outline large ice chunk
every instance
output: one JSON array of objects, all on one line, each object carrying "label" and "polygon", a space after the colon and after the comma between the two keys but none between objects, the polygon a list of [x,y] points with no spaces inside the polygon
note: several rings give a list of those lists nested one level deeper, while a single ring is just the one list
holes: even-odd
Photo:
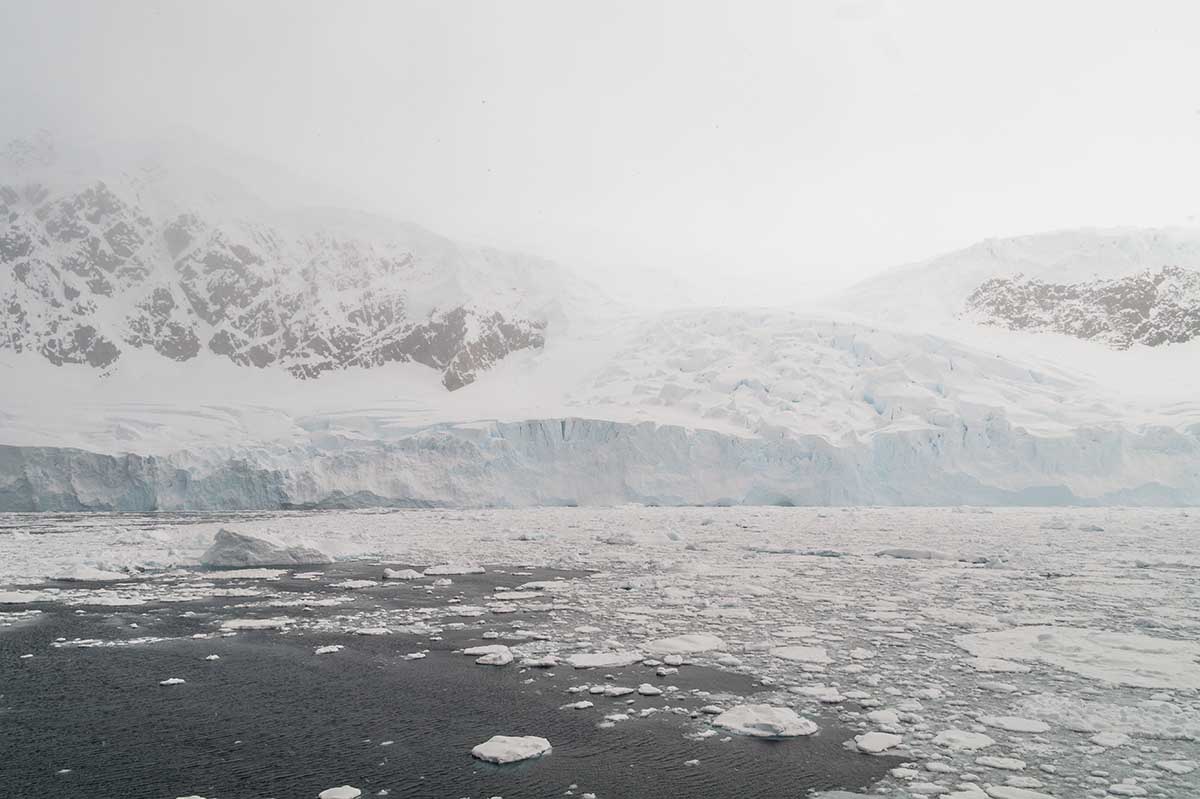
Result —
[{"label": "large ice chunk", "polygon": [[797,714],[791,708],[760,704],[747,704],[733,707],[717,716],[712,723],[716,726],[724,728],[738,734],[760,737],[791,737],[811,735],[817,732],[818,728],[814,722]]},{"label": "large ice chunk", "polygon": [[495,735],[485,742],[474,747],[471,753],[475,758],[498,764],[506,764],[542,756],[552,749],[550,742],[545,738],[534,736],[513,736]]},{"label": "large ice chunk", "polygon": [[288,547],[260,538],[222,528],[218,532],[211,547],[201,556],[201,563],[208,567],[285,566],[318,565],[332,563],[332,558],[314,548],[299,546]]}]

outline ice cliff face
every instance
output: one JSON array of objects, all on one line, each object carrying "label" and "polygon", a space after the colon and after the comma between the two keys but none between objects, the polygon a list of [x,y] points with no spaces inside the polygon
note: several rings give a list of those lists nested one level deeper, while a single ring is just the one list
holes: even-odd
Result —
[{"label": "ice cliff face", "polygon": [[1200,335],[1200,273],[1175,267],[1165,267],[1155,271],[1146,271],[1116,279],[1063,284],[1019,277],[997,277],[984,282],[966,299],[966,315],[983,323],[1018,330],[1060,333],[1122,349],[1138,344],[1149,346],[1186,342]]},{"label": "ice cliff face", "polygon": [[[36,141],[10,144],[0,175],[0,350],[35,353],[55,364],[83,364],[102,371],[113,369],[128,350],[144,350],[180,362],[207,352],[249,368],[286,370],[297,378],[313,378],[332,370],[413,361],[440,371],[446,389],[459,389],[514,351],[542,347],[548,315],[535,303],[525,302],[538,275],[554,268],[535,259],[461,246],[411,225],[382,223],[338,212],[279,213],[238,198],[233,187],[180,192],[168,167],[156,162],[124,163],[99,178],[85,171],[58,169],[52,142]],[[514,301],[491,288],[496,281],[527,295]]]},{"label": "ice cliff face", "polygon": [[387,442],[327,441],[320,448],[251,450],[198,463],[196,457],[112,456],[67,449],[0,446],[0,510],[106,510],[261,509],[294,507],[582,505],[636,503],[675,505],[754,504],[815,505],[891,504],[908,505],[967,504],[1067,505],[1072,504],[1200,504],[1200,426],[1184,432],[1159,427],[1138,432],[1096,428],[1054,438],[1036,438],[996,416],[977,428],[962,424],[942,430],[896,431],[854,447],[835,446],[819,437],[749,438],[651,423],[634,424],[582,419],[439,426]]}]

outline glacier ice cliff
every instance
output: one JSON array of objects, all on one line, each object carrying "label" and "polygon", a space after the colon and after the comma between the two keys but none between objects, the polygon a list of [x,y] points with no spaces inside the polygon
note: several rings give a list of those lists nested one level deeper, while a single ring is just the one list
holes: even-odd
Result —
[{"label": "glacier ice cliff", "polygon": [[1200,427],[1081,428],[1056,436],[1033,435],[997,415],[969,424],[961,420],[938,427],[882,432],[855,444],[836,445],[822,437],[792,434],[752,437],[653,423],[629,423],[578,418],[435,425],[388,440],[369,441],[325,435],[303,447],[265,446],[152,455],[109,455],[62,447],[0,446],[0,511],[118,511],[374,507],[588,505],[635,503],[667,505],[773,504],[778,505],[1070,505],[1075,504],[1200,505]]}]

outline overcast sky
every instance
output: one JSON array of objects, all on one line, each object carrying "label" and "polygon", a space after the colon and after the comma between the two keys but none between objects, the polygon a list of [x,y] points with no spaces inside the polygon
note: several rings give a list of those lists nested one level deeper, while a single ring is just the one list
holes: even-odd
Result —
[{"label": "overcast sky", "polygon": [[701,294],[729,302],[782,302],[808,292],[844,285],[882,267],[926,257],[982,238],[1077,226],[1196,224],[1200,202],[1200,4],[1194,0],[814,1],[505,0],[501,2],[217,2],[0,0],[0,87],[5,133],[46,125],[79,134],[138,135],[179,125],[346,190],[372,210],[391,213],[459,238],[537,252],[593,270],[659,268],[685,275]]}]

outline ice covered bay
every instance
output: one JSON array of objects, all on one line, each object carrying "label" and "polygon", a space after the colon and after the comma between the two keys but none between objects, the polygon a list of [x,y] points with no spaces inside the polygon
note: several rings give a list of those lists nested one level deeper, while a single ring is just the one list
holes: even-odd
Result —
[{"label": "ice covered bay", "polygon": [[[894,755],[877,790],[896,796],[1157,796],[1178,799],[1200,795],[1200,661],[1200,555],[1195,554],[1198,516],[1183,510],[632,508],[294,513],[195,517],[143,516],[4,517],[0,522],[0,624],[24,630],[59,612],[129,620],[170,607],[197,643],[266,639],[303,642],[306,656],[331,666],[367,650],[396,651],[413,669],[431,665],[426,650],[503,647],[513,658],[483,665],[458,654],[452,662],[492,680],[511,673],[545,682],[551,714],[614,735],[663,713],[675,715],[692,771],[712,763],[721,747],[755,744],[712,723],[726,710],[748,704],[789,708],[819,729],[788,747],[828,738],[863,763]],[[218,580],[199,563],[220,527],[326,552],[338,563]],[[145,624],[117,635],[56,642],[22,664],[81,648],[100,654],[159,647]],[[494,735],[543,735],[569,753],[572,733],[535,727],[473,730],[472,746]],[[181,616],[204,601],[228,607],[225,619],[289,619],[288,624],[238,625]],[[737,676],[743,687],[722,692],[687,681],[699,668]],[[129,575],[129,580],[49,582],[45,578],[89,571]],[[160,692],[175,702],[205,688],[203,680],[180,671],[188,682]],[[487,574],[436,575],[438,564],[487,564]],[[900,558],[882,553],[899,549],[947,553],[945,558]],[[418,579],[383,581],[385,569],[414,571]],[[383,602],[404,594],[423,597],[422,607]],[[552,755],[531,769],[556,768],[567,759]],[[310,653],[333,642],[346,648],[316,658]],[[331,775],[327,785],[359,784],[349,775]],[[149,670],[148,686],[177,673]],[[482,592],[480,580],[501,581]]]}]

